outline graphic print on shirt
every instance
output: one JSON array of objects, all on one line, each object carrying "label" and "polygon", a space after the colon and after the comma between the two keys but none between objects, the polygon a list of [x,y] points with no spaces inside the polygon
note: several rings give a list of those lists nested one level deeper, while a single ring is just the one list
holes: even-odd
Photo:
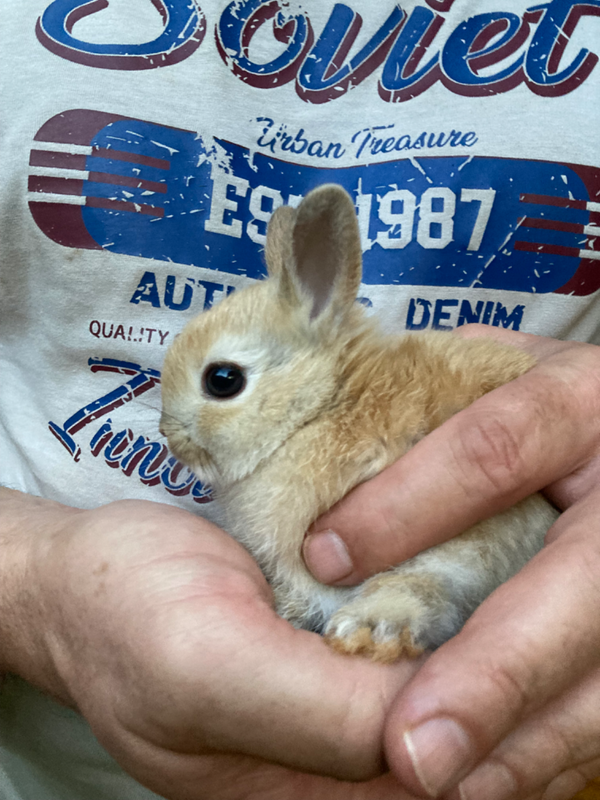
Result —
[{"label": "graphic print on shirt", "polygon": [[109,5],[108,0],[53,0],[36,23],[36,37],[48,50],[65,59],[87,66],[105,69],[128,70],[138,70],[169,66],[189,57],[201,45],[206,29],[205,17],[195,3],[188,0],[151,0],[160,15],[164,27],[162,33],[154,40],[146,43],[133,45],[103,44],[84,42],[73,35],[73,28],[80,19],[106,9]]},{"label": "graphic print on shirt", "polygon": [[[293,132],[267,118],[257,119],[257,151],[218,139],[207,142],[194,132],[91,110],[71,110],[50,119],[38,132],[30,154],[29,205],[37,225],[48,236],[63,246],[95,249],[206,268],[257,279],[264,274],[263,250],[267,223],[274,209],[283,203],[297,205],[304,194],[322,182],[338,181],[355,199],[364,252],[363,283],[500,289],[506,291],[587,295],[600,288],[600,169],[582,165],[461,155],[434,155],[437,149],[470,148],[477,140],[476,131],[434,131],[411,136],[393,127],[356,130],[349,143],[314,140],[303,128]],[[174,276],[163,292],[165,305],[182,311],[189,307],[195,280],[191,277],[175,299]],[[154,272],[145,274],[130,301],[161,305]],[[367,149],[371,155],[390,154],[391,161],[335,167],[336,158],[349,153],[359,161]],[[288,158],[306,153],[315,165],[282,160],[283,152]],[[216,284],[205,292],[230,291],[232,287]],[[488,312],[473,310],[469,322]]]},{"label": "graphic print on shirt", "polygon": [[[306,192],[324,182],[337,181],[352,194],[364,245],[364,284],[456,288],[457,297],[410,297],[405,324],[408,330],[444,329],[474,321],[519,330],[526,305],[519,302],[508,307],[477,290],[588,295],[600,289],[600,169],[569,163],[487,157],[477,131],[462,128],[459,118],[436,130],[402,129],[396,124],[363,127],[330,138],[270,114],[269,94],[284,86],[298,104],[331,105],[361,83],[390,111],[437,86],[448,93],[477,99],[521,89],[549,99],[569,94],[586,82],[599,61],[593,45],[568,47],[577,28],[580,34],[591,16],[600,16],[600,0],[548,0],[518,14],[496,10],[461,19],[449,15],[455,0],[425,0],[406,9],[390,0],[376,18],[361,17],[349,3],[329,2],[319,24],[310,8],[277,0],[224,0],[209,32],[201,0],[151,0],[163,20],[160,36],[141,44],[103,44],[77,38],[78,22],[108,8],[108,0],[51,0],[41,14],[35,30],[38,41],[56,56],[79,65],[78,70],[159,70],[196,57],[202,49],[213,48],[221,68],[265,98],[263,115],[247,121],[255,131],[253,148],[173,126],[177,120],[143,120],[87,109],[66,110],[41,126],[30,152],[29,205],[38,228],[62,246],[106,251],[153,260],[133,277],[126,303],[183,312],[207,307],[234,289],[238,276],[262,277],[266,227],[273,210],[283,203],[297,205]],[[156,440],[115,422],[115,409],[159,385],[160,373],[126,360],[91,358],[91,373],[116,373],[129,379],[74,411],[64,422],[50,422],[49,429],[76,462],[86,452],[127,476],[201,503],[210,501],[209,491]],[[172,331],[130,325],[125,312],[119,319],[93,319],[89,325],[90,337],[167,345]],[[170,262],[191,267],[186,277],[173,274]],[[267,31],[272,39],[269,58],[261,57]],[[207,280],[206,268],[219,270],[219,279]]]},{"label": "graphic print on shirt", "polygon": [[[382,65],[377,84],[378,95],[386,102],[407,102],[439,81],[452,92],[470,96],[482,96],[510,91],[523,82],[535,94],[552,97],[570,93],[586,80],[598,61],[598,55],[583,47],[569,63],[561,63],[568,43],[582,18],[600,14],[600,0],[554,0],[529,7],[521,16],[500,10],[473,15],[448,29],[447,15],[455,0],[426,0],[420,5],[389,2],[390,13],[360,49],[353,47],[364,20],[349,4],[332,3],[329,17],[320,30],[314,28],[309,11],[301,5],[277,0],[234,0],[223,9],[215,25],[214,42],[208,36],[204,42],[205,21],[199,0],[151,0],[162,17],[163,31],[155,40],[142,44],[99,44],[78,39],[72,31],[78,20],[108,8],[108,0],[53,0],[37,21],[36,34],[42,45],[62,58],[96,68],[137,70],[167,67],[193,55],[199,46],[216,47],[227,68],[246,84],[267,90],[294,81],[298,97],[309,103],[328,103],[373,75]],[[265,57],[255,60],[252,44],[260,29],[271,20],[275,48]]]},{"label": "graphic print on shirt", "polygon": [[[171,495],[179,497],[188,496],[196,503],[203,504],[212,501],[210,489],[199,480],[190,469],[173,457],[163,442],[154,440],[144,435],[135,435],[130,428],[115,430],[109,414],[147,392],[160,384],[160,372],[132,362],[108,358],[89,358],[88,365],[93,373],[114,373],[128,378],[116,387],[87,403],[73,413],[63,423],[49,422],[49,429],[77,463],[82,455],[81,441],[90,432],[80,433],[91,425],[93,432],[88,444],[89,453],[96,458],[103,458],[107,466],[121,470],[126,477],[135,477],[145,485],[152,486],[161,485]],[[99,419],[104,420],[99,427],[93,425]]]}]

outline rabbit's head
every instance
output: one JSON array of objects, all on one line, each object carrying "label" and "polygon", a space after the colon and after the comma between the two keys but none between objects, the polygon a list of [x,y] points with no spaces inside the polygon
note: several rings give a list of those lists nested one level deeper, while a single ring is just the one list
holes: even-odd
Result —
[{"label": "rabbit's head", "polygon": [[361,278],[361,246],[354,206],[348,194],[338,185],[324,185],[310,192],[296,209],[285,206],[275,210],[268,227],[266,247],[268,278],[228,296],[221,303],[189,322],[166,355],[162,376],[163,410],[160,430],[166,435],[173,453],[204,479],[217,486],[225,486],[249,474],[296,431],[333,406],[342,373],[345,350],[366,325],[361,306],[355,301]]}]

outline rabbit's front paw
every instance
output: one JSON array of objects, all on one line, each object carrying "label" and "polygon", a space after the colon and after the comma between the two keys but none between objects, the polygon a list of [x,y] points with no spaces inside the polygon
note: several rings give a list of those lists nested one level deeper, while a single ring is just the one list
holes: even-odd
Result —
[{"label": "rabbit's front paw", "polygon": [[342,609],[328,623],[325,633],[325,638],[328,644],[336,651],[346,655],[362,655],[380,663],[390,663],[402,657],[415,658],[422,654],[424,649],[415,645],[409,626],[399,627],[387,621],[376,623],[363,620],[355,612],[347,613]]},{"label": "rabbit's front paw", "polygon": [[415,658],[422,654],[426,648],[435,644],[440,623],[447,629],[446,639],[454,633],[455,621],[449,618],[444,619],[447,615],[454,616],[438,581],[428,575],[388,573],[376,576],[365,583],[358,597],[337,611],[330,619],[324,631],[326,640],[333,649],[344,654],[363,655],[380,662],[389,663],[402,657]]}]

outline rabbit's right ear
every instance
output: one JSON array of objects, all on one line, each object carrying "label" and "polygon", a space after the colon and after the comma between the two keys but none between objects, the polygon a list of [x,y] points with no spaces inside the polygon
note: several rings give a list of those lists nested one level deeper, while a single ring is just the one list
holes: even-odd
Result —
[{"label": "rabbit's right ear", "polygon": [[340,185],[326,184],[308,193],[296,210],[284,206],[277,209],[270,221],[267,234],[266,257],[270,276],[278,279],[280,295],[293,303],[308,304],[311,320],[328,310],[335,315],[342,314],[354,303],[360,285],[362,256],[357,218],[352,199]]},{"label": "rabbit's right ear", "polygon": [[293,251],[292,247],[294,226],[296,215],[295,209],[290,206],[281,206],[274,211],[268,224],[265,249],[265,256],[269,278],[277,280],[279,287],[279,293],[283,300],[292,304],[297,303],[299,299],[293,283],[293,279],[290,273],[290,268],[293,262]]}]

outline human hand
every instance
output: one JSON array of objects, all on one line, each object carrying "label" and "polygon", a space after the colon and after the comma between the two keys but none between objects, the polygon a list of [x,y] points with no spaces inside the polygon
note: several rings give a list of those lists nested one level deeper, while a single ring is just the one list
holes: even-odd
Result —
[{"label": "human hand", "polygon": [[326,583],[353,584],[446,539],[540,489],[564,512],[549,532],[546,547],[520,573],[496,591],[473,615],[459,635],[435,652],[393,704],[386,726],[386,751],[389,764],[405,786],[420,795],[466,800],[507,800],[511,798],[566,800],[600,771],[600,540],[597,533],[600,523],[600,347],[469,325],[460,333],[465,336],[491,336],[535,354],[539,362],[529,373],[485,396],[426,437],[392,467],[356,489],[316,523],[305,544],[305,559],[315,575]]},{"label": "human hand", "polygon": [[[98,739],[129,774],[169,800],[222,800],[318,798],[375,800],[411,798],[385,770],[382,746],[384,717],[396,692],[416,670],[411,664],[386,667],[333,654],[318,635],[294,629],[272,611],[270,590],[258,568],[246,551],[216,526],[179,509],[154,503],[127,500],[86,512],[1,489],[0,570],[0,668],[19,674],[84,715]],[[366,780],[360,785],[346,780]]]}]

